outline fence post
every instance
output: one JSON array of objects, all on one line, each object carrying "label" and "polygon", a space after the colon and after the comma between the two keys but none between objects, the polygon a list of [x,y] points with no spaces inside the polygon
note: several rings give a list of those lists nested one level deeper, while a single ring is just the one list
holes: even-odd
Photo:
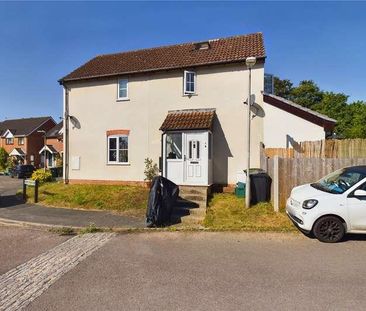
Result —
[{"label": "fence post", "polygon": [[34,202],[37,203],[38,203],[38,192],[39,184],[38,180],[35,180],[34,187]]},{"label": "fence post", "polygon": [[27,196],[26,193],[26,186],[25,179],[23,179],[23,200],[24,200],[28,199],[25,197]]},{"label": "fence post", "polygon": [[273,176],[273,182],[274,186],[273,191],[274,199],[273,197],[274,210],[275,212],[279,212],[279,158],[277,154],[276,156],[274,156]]}]

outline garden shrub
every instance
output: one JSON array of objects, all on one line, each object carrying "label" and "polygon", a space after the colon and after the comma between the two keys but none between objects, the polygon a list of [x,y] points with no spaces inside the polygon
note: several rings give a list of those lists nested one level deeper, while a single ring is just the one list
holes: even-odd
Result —
[{"label": "garden shrub", "polygon": [[43,183],[52,181],[53,179],[51,172],[48,170],[45,171],[44,169],[39,169],[35,171],[34,171],[32,175],[31,179],[34,180],[38,181],[40,184]]},{"label": "garden shrub", "polygon": [[145,181],[152,181],[152,180],[154,177],[159,175],[159,171],[158,167],[156,163],[154,163],[152,159],[146,158],[145,161],[145,168],[144,172],[145,176]]}]

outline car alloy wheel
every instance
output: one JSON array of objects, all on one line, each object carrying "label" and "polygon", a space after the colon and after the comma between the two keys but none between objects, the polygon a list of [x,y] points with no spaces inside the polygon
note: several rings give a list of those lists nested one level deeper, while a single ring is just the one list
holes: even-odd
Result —
[{"label": "car alloy wheel", "polygon": [[345,228],[342,222],[339,218],[332,216],[326,216],[321,218],[315,223],[314,228],[314,234],[317,239],[322,242],[331,243],[335,243],[340,241],[343,237],[345,233]]}]

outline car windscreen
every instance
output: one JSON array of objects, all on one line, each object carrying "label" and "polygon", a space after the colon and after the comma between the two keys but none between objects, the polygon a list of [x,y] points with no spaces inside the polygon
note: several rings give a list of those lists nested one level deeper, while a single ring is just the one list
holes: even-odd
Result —
[{"label": "car windscreen", "polygon": [[311,184],[311,186],[319,190],[331,193],[338,194],[342,194],[353,186],[360,181],[366,177],[364,173],[357,171],[346,169],[340,169],[326,176],[315,183]]}]

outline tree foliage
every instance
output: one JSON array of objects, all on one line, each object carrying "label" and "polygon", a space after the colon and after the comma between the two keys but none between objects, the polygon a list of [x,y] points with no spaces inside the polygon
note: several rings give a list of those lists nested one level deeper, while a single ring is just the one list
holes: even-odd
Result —
[{"label": "tree foliage", "polygon": [[317,84],[311,80],[305,80],[300,82],[298,86],[294,86],[290,80],[282,80],[275,76],[274,83],[275,95],[281,96],[305,107],[326,115],[336,120],[335,135],[340,138],[366,138],[366,102],[360,101],[349,103],[348,102],[349,97],[343,93],[336,93],[334,92],[321,90]]},{"label": "tree foliage", "polygon": [[5,149],[1,147],[0,150],[0,169],[5,169],[7,165],[8,156],[9,156]]}]

